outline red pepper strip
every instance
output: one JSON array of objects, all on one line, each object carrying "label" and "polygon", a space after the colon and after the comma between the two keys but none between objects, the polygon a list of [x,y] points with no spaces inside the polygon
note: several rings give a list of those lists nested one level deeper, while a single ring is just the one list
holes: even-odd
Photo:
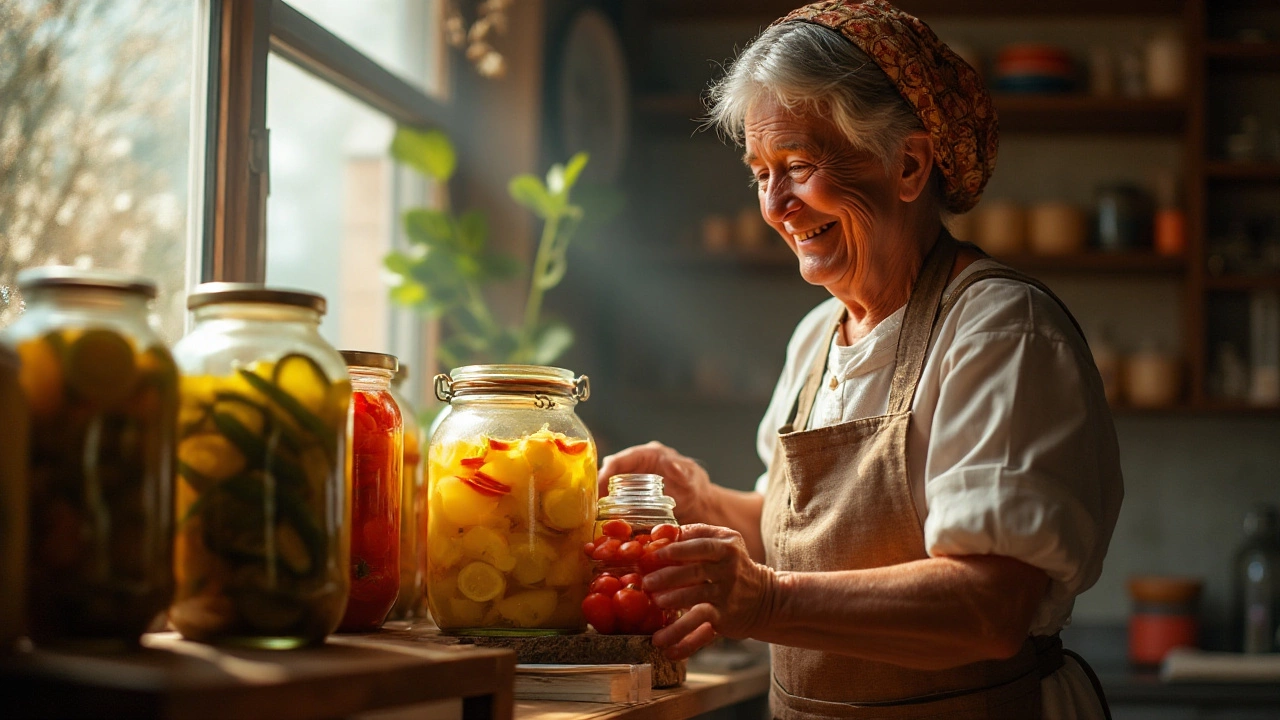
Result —
[{"label": "red pepper strip", "polygon": [[485,462],[485,458],[481,456],[479,457],[463,458],[460,462],[461,465],[468,468],[475,469],[483,466]]},{"label": "red pepper strip", "polygon": [[491,449],[497,451],[505,451],[511,449],[513,443],[489,438],[488,440],[488,444]]},{"label": "red pepper strip", "polygon": [[486,474],[481,471],[477,471],[474,478],[474,481],[487,487],[493,491],[505,494],[510,492],[510,487],[505,484]]},{"label": "red pepper strip", "polygon": [[459,479],[480,494],[490,497],[499,497],[506,493],[504,493],[482,486],[473,479],[459,476]]},{"label": "red pepper strip", "polygon": [[563,453],[571,455],[576,455],[585,451],[589,443],[584,440],[575,441],[571,442],[567,442],[559,438],[555,438],[554,443]]}]

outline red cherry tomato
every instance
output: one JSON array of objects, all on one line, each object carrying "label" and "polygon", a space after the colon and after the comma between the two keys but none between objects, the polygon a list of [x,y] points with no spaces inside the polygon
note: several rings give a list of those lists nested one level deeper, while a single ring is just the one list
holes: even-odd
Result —
[{"label": "red cherry tomato", "polygon": [[650,635],[658,631],[666,625],[666,616],[663,610],[657,606],[653,606],[649,611],[640,625],[639,632],[642,634]]},{"label": "red cherry tomato", "polygon": [[643,622],[652,605],[648,596],[642,591],[630,588],[623,588],[615,593],[612,600],[615,615],[627,625],[637,626]]},{"label": "red cherry tomato", "polygon": [[589,558],[591,558],[597,545],[593,542],[587,542],[583,547],[584,554]]},{"label": "red cherry tomato", "polygon": [[593,543],[598,546],[604,543],[609,537],[609,536],[602,534],[594,538]]},{"label": "red cherry tomato", "polygon": [[611,562],[615,559],[618,549],[622,543],[616,538],[609,538],[602,544],[596,546],[591,556],[593,560],[604,562]]},{"label": "red cherry tomato", "polygon": [[617,626],[617,619],[610,596],[600,593],[591,593],[582,601],[582,611],[587,621],[601,634],[613,634]]},{"label": "red cherry tomato", "polygon": [[621,576],[620,583],[622,587],[635,585],[638,589],[641,585],[643,577],[641,573],[633,572]]},{"label": "red cherry tomato", "polygon": [[655,553],[645,552],[641,557],[638,564],[642,573],[647,574],[668,566],[667,562],[659,558]]},{"label": "red cherry tomato", "polygon": [[589,590],[592,593],[600,593],[608,596],[612,596],[625,585],[617,578],[606,574],[602,574],[594,579],[591,584]]},{"label": "red cherry tomato", "polygon": [[667,539],[673,542],[679,538],[679,530],[678,526],[671,524],[662,524],[654,527],[650,532],[654,541],[662,539]]},{"label": "red cherry tomato", "polygon": [[638,561],[644,552],[644,547],[635,541],[626,541],[621,544],[618,551],[618,559],[620,562],[631,563]]},{"label": "red cherry tomato", "polygon": [[622,540],[626,540],[630,538],[632,530],[631,526],[627,521],[620,519],[612,519],[603,523],[601,527],[601,531],[604,535]]}]

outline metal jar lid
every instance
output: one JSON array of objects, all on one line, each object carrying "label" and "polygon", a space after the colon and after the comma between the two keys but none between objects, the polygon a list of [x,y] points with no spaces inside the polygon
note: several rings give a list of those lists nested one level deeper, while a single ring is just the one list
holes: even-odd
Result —
[{"label": "metal jar lid", "polygon": [[382,353],[363,351],[341,350],[340,353],[348,367],[364,367],[385,370],[395,373],[399,367],[399,362],[396,356]]},{"label": "metal jar lid", "polygon": [[439,374],[434,379],[435,397],[447,403],[457,396],[496,394],[569,397],[579,402],[586,401],[590,394],[589,378],[585,375],[575,377],[573,373],[565,369],[545,366],[507,364],[503,365],[473,365],[453,369],[450,374]]},{"label": "metal jar lid", "polygon": [[17,276],[17,286],[24,292],[39,288],[76,288],[112,290],[142,295],[148,299],[155,299],[157,292],[156,284],[151,280],[138,276],[111,270],[85,269],[67,266],[44,266],[21,271]]},{"label": "metal jar lid", "polygon": [[255,283],[209,282],[198,285],[188,296],[187,307],[192,310],[209,305],[227,303],[256,303],[286,305],[311,309],[322,315],[327,311],[326,299],[321,295],[307,291],[294,289],[272,288]]}]

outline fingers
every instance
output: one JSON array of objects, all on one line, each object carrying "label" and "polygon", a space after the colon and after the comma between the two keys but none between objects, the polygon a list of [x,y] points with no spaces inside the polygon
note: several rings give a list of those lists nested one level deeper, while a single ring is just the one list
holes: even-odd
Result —
[{"label": "fingers", "polygon": [[702,564],[688,564],[662,568],[651,572],[644,576],[643,586],[646,591],[655,592],[677,588],[703,584],[711,579],[706,566]]},{"label": "fingers", "polygon": [[693,607],[684,613],[668,626],[660,630],[653,635],[652,642],[659,647],[668,647],[674,645],[691,632],[695,630],[704,623],[713,622],[718,616],[718,611],[712,606],[708,604],[700,604]]},{"label": "fingers", "polygon": [[617,474],[622,474],[644,472],[654,472],[658,470],[659,466],[669,461],[668,454],[675,452],[658,442],[651,442],[643,445],[632,446],[612,455],[606,457],[602,460],[598,476],[600,483],[607,483],[608,478]]},{"label": "fingers", "polygon": [[690,608],[705,603],[714,604],[721,600],[723,591],[720,586],[709,583],[703,583],[692,586],[682,587],[653,594],[653,601],[660,607],[664,609],[673,609]]}]

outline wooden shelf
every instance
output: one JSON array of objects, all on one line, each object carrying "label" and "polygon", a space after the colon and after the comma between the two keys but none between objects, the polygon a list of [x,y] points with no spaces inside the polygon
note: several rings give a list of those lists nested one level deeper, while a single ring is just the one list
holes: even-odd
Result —
[{"label": "wooden shelf", "polygon": [[[1187,115],[1185,103],[1180,100],[1098,97],[1076,94],[1047,95],[1029,94],[994,94],[1001,132],[1014,133],[1100,134],[1178,134],[1185,126]],[[695,132],[706,112],[699,97],[693,93],[638,94],[634,100],[634,108],[640,119],[639,124]]]},{"label": "wooden shelf", "polygon": [[[896,4],[904,10],[928,20],[939,17],[1049,17],[1178,15],[1184,4],[1179,0],[1092,0],[1029,2],[1022,0],[966,0],[962,3],[951,0],[902,0]],[[770,22],[794,9],[799,3],[787,0],[647,0],[653,20],[661,21],[747,21]]]},{"label": "wooden shelf", "polygon": [[1207,276],[1204,282],[1206,289],[1221,291],[1236,291],[1245,292],[1257,290],[1280,290],[1280,272],[1255,275],[1237,275]]},{"label": "wooden shelf", "polygon": [[1213,70],[1244,72],[1273,72],[1280,71],[1280,43],[1272,42],[1244,42],[1228,40],[1208,40],[1205,45],[1205,56],[1208,67]]},{"label": "wooden shelf", "polygon": [[1251,162],[1211,161],[1205,165],[1205,176],[1210,180],[1228,182],[1280,182],[1280,162]]}]

